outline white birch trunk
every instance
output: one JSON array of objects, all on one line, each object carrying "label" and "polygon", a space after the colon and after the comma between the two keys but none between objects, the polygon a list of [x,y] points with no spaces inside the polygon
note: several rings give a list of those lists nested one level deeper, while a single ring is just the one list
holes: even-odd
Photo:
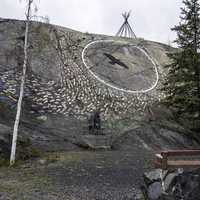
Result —
[{"label": "white birch trunk", "polygon": [[17,142],[18,130],[20,118],[21,112],[22,103],[24,91],[25,80],[27,65],[28,57],[27,53],[28,47],[28,39],[29,25],[30,19],[31,5],[33,1],[34,0],[28,0],[28,5],[26,17],[26,24],[25,35],[24,52],[24,56],[23,71],[21,79],[20,92],[18,101],[17,106],[17,111],[14,125],[13,134],[12,145],[10,159],[10,166],[12,166],[15,162],[16,148]]}]

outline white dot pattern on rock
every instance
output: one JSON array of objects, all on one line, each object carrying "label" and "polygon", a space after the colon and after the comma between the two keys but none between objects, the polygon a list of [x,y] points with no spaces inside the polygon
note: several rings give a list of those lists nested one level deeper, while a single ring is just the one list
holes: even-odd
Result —
[{"label": "white dot pattern on rock", "polygon": [[[156,76],[151,87],[143,91],[133,91],[127,92],[127,89],[111,87],[103,82],[98,80],[86,67],[83,62],[84,58],[84,52],[88,47],[88,45],[98,40],[102,41],[106,37],[80,33],[64,29],[60,27],[49,26],[45,26],[36,23],[32,25],[30,37],[31,45],[29,63],[26,79],[25,96],[24,100],[30,104],[31,108],[31,112],[48,113],[69,115],[70,114],[80,116],[88,114],[96,109],[100,109],[102,115],[106,117],[115,116],[123,117],[124,115],[131,114],[135,112],[143,112],[147,104],[151,104],[163,96],[158,90],[160,82]],[[19,92],[20,79],[21,75],[21,68],[15,65],[17,64],[22,55],[20,51],[15,51],[16,54],[9,54],[13,51],[15,40],[5,40],[9,37],[8,35],[14,32],[16,37],[22,35],[24,30],[19,26],[23,27],[24,23],[16,21],[8,24],[10,32],[0,32],[1,37],[5,38],[4,44],[6,44],[6,51],[0,51],[3,58],[5,53],[10,56],[7,65],[4,61],[0,60],[0,65],[5,67],[0,72],[0,91],[1,95],[6,96],[16,103]],[[141,41],[135,41],[135,48],[142,47],[135,53],[142,53],[146,55],[146,59],[150,62],[151,58],[145,49],[141,45],[137,45]],[[158,71],[152,58],[152,65],[155,67],[154,72]],[[44,36],[48,38],[47,42],[44,42]],[[5,29],[5,24],[2,28],[0,23],[0,28]],[[19,49],[24,46],[20,43]],[[118,43],[122,40],[118,38]],[[15,31],[12,30],[16,27]],[[44,35],[39,34],[38,32]]]}]

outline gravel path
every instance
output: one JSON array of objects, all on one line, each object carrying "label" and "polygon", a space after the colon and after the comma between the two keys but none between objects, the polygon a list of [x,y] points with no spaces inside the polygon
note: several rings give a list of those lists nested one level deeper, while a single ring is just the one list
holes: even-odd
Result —
[{"label": "gravel path", "polygon": [[149,157],[153,154],[151,153],[141,156],[142,149],[133,149],[130,151],[101,151],[97,152],[91,151],[52,153],[47,155],[43,158],[21,165],[11,169],[3,168],[0,169],[0,200],[78,200],[134,200],[139,199],[139,195],[140,193],[139,188],[142,183],[142,175],[150,166]]}]

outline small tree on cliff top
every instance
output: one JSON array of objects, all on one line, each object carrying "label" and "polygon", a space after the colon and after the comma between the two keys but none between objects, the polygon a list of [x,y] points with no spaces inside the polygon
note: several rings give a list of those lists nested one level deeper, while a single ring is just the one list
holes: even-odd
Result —
[{"label": "small tree on cliff top", "polygon": [[176,43],[181,50],[169,55],[172,60],[172,63],[166,67],[168,68],[168,75],[164,83],[164,87],[162,89],[166,95],[165,102],[170,105],[176,108],[177,113],[182,114],[184,113],[195,119],[196,118],[200,119],[200,53],[199,55],[200,49],[200,6],[198,0],[183,0],[184,7],[181,10],[180,23],[171,30],[176,31],[177,35]]}]

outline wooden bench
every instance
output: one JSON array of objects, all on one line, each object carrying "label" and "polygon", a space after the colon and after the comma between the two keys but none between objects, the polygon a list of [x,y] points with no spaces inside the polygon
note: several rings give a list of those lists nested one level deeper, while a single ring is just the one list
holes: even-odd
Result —
[{"label": "wooden bench", "polygon": [[154,163],[155,164],[155,168],[159,168],[165,170],[169,169],[188,168],[200,168],[200,150],[171,150],[167,151],[162,151],[161,153],[157,154],[156,155]]}]

